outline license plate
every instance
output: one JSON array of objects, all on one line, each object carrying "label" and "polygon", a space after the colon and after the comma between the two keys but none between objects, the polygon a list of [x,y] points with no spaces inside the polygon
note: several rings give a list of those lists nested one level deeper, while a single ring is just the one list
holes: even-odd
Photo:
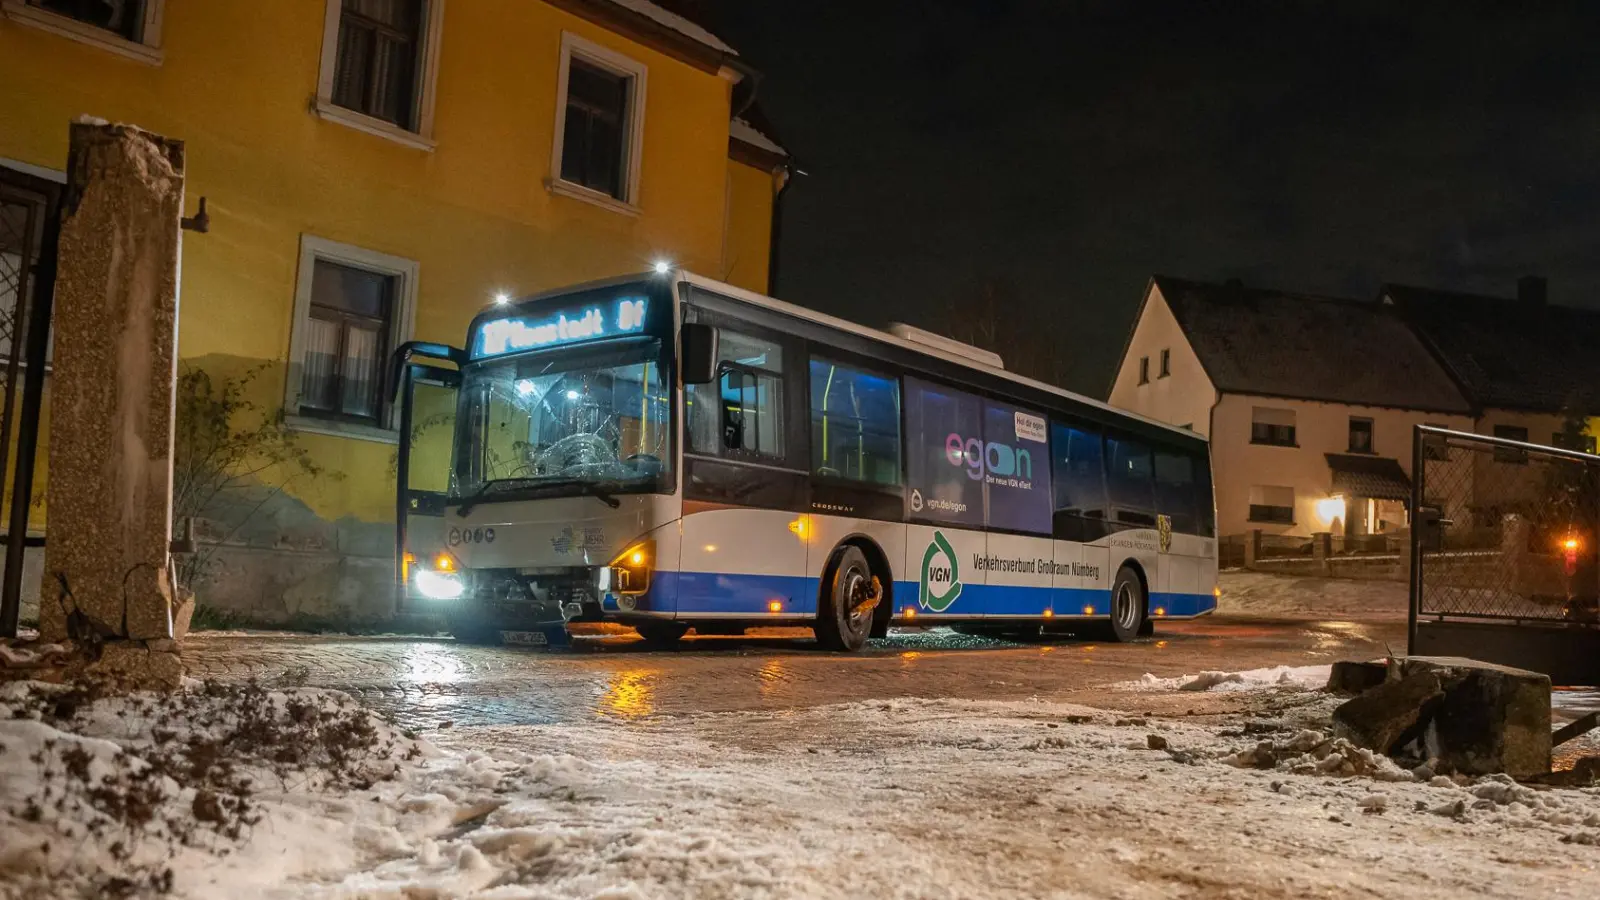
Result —
[{"label": "license plate", "polygon": [[516,631],[503,631],[501,635],[503,642],[507,644],[538,646],[545,646],[549,644],[547,635],[542,632]]}]

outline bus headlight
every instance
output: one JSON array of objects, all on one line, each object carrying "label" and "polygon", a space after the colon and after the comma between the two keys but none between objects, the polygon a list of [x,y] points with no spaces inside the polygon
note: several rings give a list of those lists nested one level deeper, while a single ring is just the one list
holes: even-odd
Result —
[{"label": "bus headlight", "polygon": [[456,600],[462,597],[465,592],[465,584],[459,574],[451,572],[440,572],[427,569],[420,569],[416,572],[415,584],[419,592],[430,599],[439,600]]},{"label": "bus headlight", "polygon": [[635,595],[645,593],[649,588],[655,553],[655,541],[647,539],[630,546],[612,560],[609,566],[609,591],[621,595]]},{"label": "bus headlight", "polygon": [[466,583],[460,571],[461,567],[458,561],[448,552],[441,552],[422,565],[414,565],[414,583],[419,593],[426,597],[436,600],[455,600],[461,598],[466,590]]}]

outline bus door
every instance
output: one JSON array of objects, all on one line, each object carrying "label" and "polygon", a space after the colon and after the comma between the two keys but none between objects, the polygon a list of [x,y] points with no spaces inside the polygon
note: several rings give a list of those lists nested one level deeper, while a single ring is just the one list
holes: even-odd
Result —
[{"label": "bus door", "polygon": [[396,540],[398,609],[403,612],[412,607],[413,593],[411,571],[416,560],[428,561],[446,550],[444,517],[452,470],[457,403],[461,377],[459,370],[409,360],[412,355],[440,358],[409,343],[396,352],[394,369],[399,428],[396,475]]}]

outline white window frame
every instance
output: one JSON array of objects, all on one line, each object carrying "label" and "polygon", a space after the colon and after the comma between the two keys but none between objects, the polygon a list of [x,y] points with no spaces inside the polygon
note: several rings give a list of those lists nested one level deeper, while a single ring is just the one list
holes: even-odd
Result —
[{"label": "white window frame", "polygon": [[389,443],[398,443],[394,412],[389,397],[379,398],[382,427],[302,415],[300,408],[306,330],[309,324],[315,262],[322,260],[397,278],[389,350],[412,338],[419,281],[419,263],[412,260],[304,233],[301,238],[284,398],[285,423],[296,430]]},{"label": "white window frame", "polygon": [[[556,110],[550,173],[545,185],[551,192],[591,203],[627,215],[638,216],[641,212],[639,196],[642,143],[647,95],[648,68],[645,64],[565,30],[562,35],[556,98]],[[624,160],[624,196],[620,199],[561,178],[565,123],[568,104],[568,86],[571,63],[574,58],[631,80],[625,117]]]},{"label": "white window frame", "polygon": [[417,128],[413,131],[394,124],[335,104],[331,99],[336,72],[339,28],[344,0],[326,0],[325,16],[317,92],[313,104],[313,111],[321,118],[390,140],[413,149],[432,151],[436,145],[433,134],[437,76],[442,39],[445,0],[424,0],[424,24],[419,72],[421,76],[416,99]]},{"label": "white window frame", "polygon": [[27,0],[0,0],[0,12],[8,19],[89,45],[149,65],[158,66],[164,61],[161,39],[165,0],[146,0],[140,41],[131,41],[105,29],[35,6],[28,5]]}]

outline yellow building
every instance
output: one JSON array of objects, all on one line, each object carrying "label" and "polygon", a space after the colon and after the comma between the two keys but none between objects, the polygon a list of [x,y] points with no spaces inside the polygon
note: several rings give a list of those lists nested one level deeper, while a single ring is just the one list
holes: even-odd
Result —
[{"label": "yellow building", "polygon": [[[280,416],[326,476],[294,478],[280,497],[270,491],[282,471],[265,474],[257,492],[267,502],[245,526],[201,521],[202,534],[223,545],[200,600],[257,618],[383,618],[391,602],[394,425],[380,387],[382,358],[398,343],[413,338],[459,343],[473,314],[498,294],[526,294],[669,262],[766,292],[772,207],[786,174],[784,151],[737,116],[754,100],[757,75],[712,33],[643,0],[0,0],[0,185],[62,180],[69,121],[81,115],[134,124],[186,142],[189,210],[206,197],[210,232],[186,233],[182,263],[179,351],[185,365],[222,380],[259,367],[248,397],[271,417]],[[26,249],[0,244],[16,268]]]}]

